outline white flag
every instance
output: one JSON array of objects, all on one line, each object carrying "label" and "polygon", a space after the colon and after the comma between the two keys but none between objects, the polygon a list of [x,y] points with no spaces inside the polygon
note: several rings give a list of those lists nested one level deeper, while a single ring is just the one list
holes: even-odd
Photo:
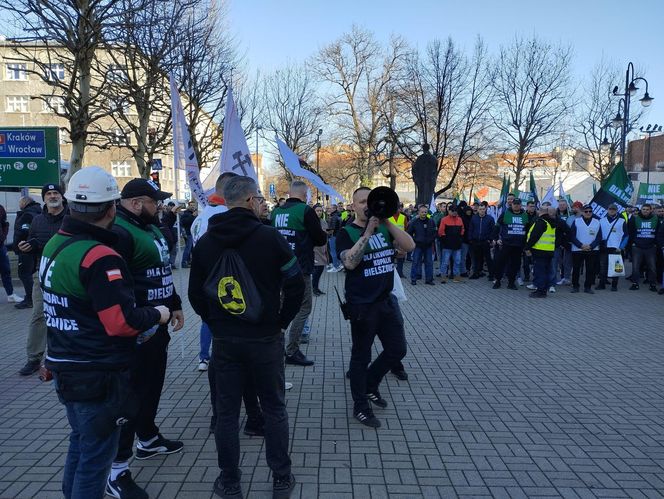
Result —
[{"label": "white flag", "polygon": [[559,181],[559,196],[563,198],[567,199],[567,197],[563,187],[562,181]]},{"label": "white flag", "polygon": [[188,129],[179,93],[174,78],[170,75],[171,106],[173,134],[174,156],[174,165],[176,169],[184,170],[190,190],[194,199],[203,207],[207,205],[207,199],[204,193],[200,178],[200,171],[191,139]]},{"label": "white flag", "polygon": [[434,193],[431,200],[429,210],[431,213],[435,213],[437,210],[435,200],[435,193]]},{"label": "white flag", "polygon": [[213,170],[220,173],[227,172],[232,172],[244,176],[248,176],[258,182],[256,172],[252,161],[244,132],[241,125],[232,93],[232,89],[229,88],[226,104],[222,148],[218,166]]},{"label": "white flag", "polygon": [[335,202],[344,201],[343,197],[335,190],[330,186],[322,181],[315,173],[301,167],[299,157],[283,142],[276,136],[276,141],[283,160],[286,167],[294,176],[306,178],[308,180],[320,191],[330,196],[330,198]]},{"label": "white flag", "polygon": [[550,203],[552,207],[557,207],[557,204],[554,193],[554,186],[552,185],[547,191],[541,202],[544,203],[544,202],[548,202]]}]

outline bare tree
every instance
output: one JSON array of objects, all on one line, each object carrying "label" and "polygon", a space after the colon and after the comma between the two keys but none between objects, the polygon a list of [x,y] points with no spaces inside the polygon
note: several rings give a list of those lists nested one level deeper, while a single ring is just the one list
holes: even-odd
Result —
[{"label": "bare tree", "polygon": [[386,135],[381,132],[385,126],[382,103],[388,94],[390,83],[397,73],[398,68],[405,58],[407,51],[406,44],[402,38],[392,37],[388,48],[383,48],[375,39],[371,32],[354,26],[350,32],[320,50],[314,59],[315,71],[321,80],[331,85],[332,93],[327,96],[326,105],[338,128],[338,140],[347,145],[354,158],[353,166],[345,170],[342,181],[355,176],[362,185],[370,185],[381,161],[381,138]]},{"label": "bare tree", "polygon": [[124,0],[67,0],[56,2],[47,2],[40,0],[0,0],[0,8],[11,14],[21,33],[16,39],[13,47],[17,61],[25,62],[30,72],[37,75],[53,89],[53,95],[40,98],[50,103],[55,99],[62,99],[62,106],[50,106],[58,109],[57,114],[69,122],[68,132],[72,143],[71,164],[67,179],[82,166],[86,147],[88,143],[90,125],[109,114],[99,104],[106,81],[105,66],[100,58],[100,49],[107,43],[115,43],[123,19],[129,12],[143,9],[145,0],[137,0],[129,4]]},{"label": "bare tree", "polygon": [[536,148],[547,145],[547,141],[556,134],[559,126],[574,104],[570,82],[570,65],[572,54],[570,46],[555,46],[534,37],[528,40],[516,38],[511,45],[501,47],[495,66],[493,82],[497,97],[497,109],[493,116],[495,124],[501,133],[507,151],[515,153],[513,161],[506,155],[515,175],[514,187],[518,188],[521,182],[528,154]]},{"label": "bare tree", "polygon": [[[615,163],[620,146],[621,128],[615,128],[609,125],[618,109],[616,99],[610,92],[613,85],[621,80],[621,72],[616,65],[610,63],[602,59],[593,69],[586,85],[575,122],[574,129],[577,133],[577,146],[589,157],[588,166],[583,167],[593,178],[601,183],[608,177]],[[630,119],[630,130],[640,117],[641,113],[637,111]],[[606,137],[608,145],[602,148],[602,144]]]},{"label": "bare tree", "polygon": [[421,146],[424,142],[431,144],[431,152],[438,160],[438,179],[442,174],[445,184],[433,194],[437,196],[453,187],[458,174],[464,165],[474,163],[478,154],[486,149],[490,136],[489,111],[493,102],[494,91],[491,85],[490,59],[485,44],[478,37],[472,56],[468,57],[449,39],[444,43],[436,39],[428,45],[423,56],[415,53],[409,57],[399,94],[403,105],[402,114],[409,125],[401,125],[399,147],[403,155],[412,162],[421,151]]},{"label": "bare tree", "polygon": [[[176,29],[180,19],[197,6],[197,0],[157,0],[148,4],[140,11],[129,10],[124,18],[119,39],[115,45],[108,47],[106,53],[116,73],[106,87],[106,99],[99,104],[108,109],[115,126],[112,130],[103,122],[96,122],[91,133],[107,141],[107,146],[118,145],[128,149],[136,162],[140,176],[148,178],[152,160],[156,154],[168,153],[171,145],[171,123],[168,87],[168,74],[174,70],[176,60],[169,57],[181,39]],[[117,137],[117,130],[121,131],[121,136]]]},{"label": "bare tree", "polygon": [[[317,88],[311,73],[303,66],[290,65],[275,71],[264,79],[264,93],[263,130],[271,136],[276,134],[285,142],[288,147],[300,155],[306,157],[315,152],[317,141],[317,131],[320,126],[321,108],[317,94]],[[279,164],[284,167],[287,176],[291,176],[279,159]]]}]

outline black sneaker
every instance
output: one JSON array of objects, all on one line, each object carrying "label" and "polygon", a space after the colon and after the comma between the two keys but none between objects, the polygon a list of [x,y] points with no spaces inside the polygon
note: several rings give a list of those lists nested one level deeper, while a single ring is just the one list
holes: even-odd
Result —
[{"label": "black sneaker", "polygon": [[508,283],[507,288],[508,289],[513,290],[517,290],[519,289],[516,285],[515,283]]},{"label": "black sneaker", "polygon": [[264,432],[264,419],[261,417],[253,419],[248,418],[245,424],[244,430],[244,434],[248,436],[257,436],[264,437],[265,433]]},{"label": "black sneaker", "polygon": [[39,359],[35,360],[30,360],[18,371],[19,375],[24,376],[28,376],[39,370],[41,361]]},{"label": "black sneaker", "polygon": [[493,285],[492,289],[497,289],[501,288],[501,284],[500,280],[496,280]]},{"label": "black sneaker", "polygon": [[374,404],[381,408],[385,408],[389,405],[388,404],[386,400],[382,398],[378,391],[374,391],[376,392],[370,392],[366,394],[368,400],[369,400]]},{"label": "black sneaker", "polygon": [[632,291],[635,290],[639,290],[639,285],[635,283],[634,282],[630,288],[628,289]]},{"label": "black sneaker", "polygon": [[157,438],[154,442],[147,446],[143,446],[139,440],[136,447],[136,459],[143,460],[158,455],[164,455],[176,453],[181,451],[184,445],[181,441],[173,441],[166,439],[159,433]]},{"label": "black sneaker", "polygon": [[649,286],[649,290],[652,292],[656,292],[658,291],[656,285],[652,284]]},{"label": "black sneaker", "polygon": [[149,497],[146,491],[137,485],[134,481],[129,470],[125,470],[117,476],[116,480],[107,479],[105,493],[110,496],[119,499],[148,499]]},{"label": "black sneaker", "polygon": [[406,370],[391,370],[392,374],[398,379],[402,381],[407,381],[408,379],[408,374],[404,371]]},{"label": "black sneaker", "polygon": [[590,294],[594,294],[594,291],[590,288],[584,288],[584,293]]},{"label": "black sneaker", "polygon": [[370,408],[363,410],[354,412],[354,417],[362,424],[369,427],[374,428],[381,428],[381,423],[375,416]]},{"label": "black sneaker", "polygon": [[279,477],[275,476],[273,480],[273,499],[289,499],[297,481],[292,473],[285,476]]},{"label": "black sneaker", "polygon": [[577,287],[573,287],[573,290],[572,288],[571,293],[579,293],[579,288]]},{"label": "black sneaker", "polygon": [[24,300],[19,303],[14,305],[15,308],[18,309],[24,309],[33,308],[33,302]]},{"label": "black sneaker", "polygon": [[300,338],[300,344],[308,344],[309,342],[309,334],[303,334]]},{"label": "black sneaker", "polygon": [[603,283],[601,283],[596,286],[595,285],[595,290],[604,290],[606,289],[606,285]]},{"label": "black sneaker", "polygon": [[314,365],[314,361],[308,359],[299,349],[291,355],[286,355],[285,360],[286,364],[302,366],[310,366]]},{"label": "black sneaker", "polygon": [[[243,495],[240,482],[239,481],[230,483],[224,485],[222,479],[222,473],[217,478],[214,483],[213,490],[216,495],[222,498],[227,499],[243,499]],[[241,477],[241,470],[238,475]]]}]

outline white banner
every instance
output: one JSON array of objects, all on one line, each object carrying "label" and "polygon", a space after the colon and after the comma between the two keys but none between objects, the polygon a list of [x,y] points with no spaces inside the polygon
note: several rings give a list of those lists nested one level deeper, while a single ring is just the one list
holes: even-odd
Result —
[{"label": "white banner", "polygon": [[322,181],[322,179],[312,172],[301,167],[299,157],[283,142],[277,137],[275,137],[280,153],[287,169],[296,177],[302,177],[308,180],[320,191],[330,196],[330,199],[334,202],[343,202],[344,198],[335,190],[330,186]]},{"label": "white banner", "polygon": [[170,74],[171,107],[173,134],[174,160],[174,165],[177,170],[185,170],[186,178],[193,198],[197,201],[200,209],[207,205],[207,199],[204,192],[200,178],[200,171],[186,121],[182,104],[175,80]]},{"label": "white banner", "polygon": [[220,173],[227,172],[232,172],[244,176],[248,176],[258,182],[256,172],[251,157],[244,132],[242,128],[232,93],[232,89],[229,88],[228,93],[225,112],[222,149],[218,165],[212,170]]}]

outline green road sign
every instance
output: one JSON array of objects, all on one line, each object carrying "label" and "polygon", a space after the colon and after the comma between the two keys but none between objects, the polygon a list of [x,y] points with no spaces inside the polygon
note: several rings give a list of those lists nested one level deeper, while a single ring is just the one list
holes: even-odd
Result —
[{"label": "green road sign", "polygon": [[60,159],[58,131],[58,127],[0,127],[0,187],[40,187],[47,183],[59,183]]}]

